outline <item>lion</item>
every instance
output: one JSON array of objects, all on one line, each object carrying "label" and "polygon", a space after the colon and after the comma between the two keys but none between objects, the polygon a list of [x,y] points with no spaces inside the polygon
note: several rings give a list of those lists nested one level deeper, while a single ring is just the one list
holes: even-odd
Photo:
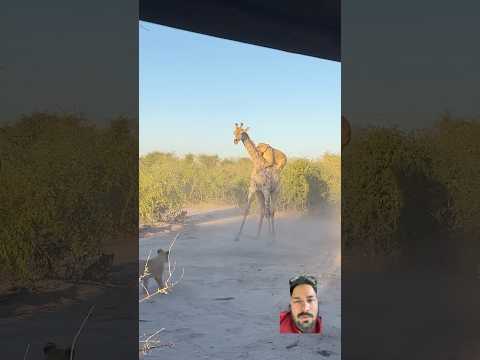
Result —
[{"label": "lion", "polygon": [[162,249],[157,249],[157,256],[148,260],[147,271],[145,269],[146,260],[139,260],[139,276],[140,282],[145,293],[147,293],[148,286],[150,278],[154,278],[159,288],[164,288],[163,275],[165,264],[168,263],[169,257],[169,250],[165,251]]},{"label": "lion", "polygon": [[274,166],[279,172],[286,166],[287,158],[285,154],[279,150],[274,148],[268,144],[264,143],[259,143],[256,147],[261,156],[266,160],[268,166]]}]

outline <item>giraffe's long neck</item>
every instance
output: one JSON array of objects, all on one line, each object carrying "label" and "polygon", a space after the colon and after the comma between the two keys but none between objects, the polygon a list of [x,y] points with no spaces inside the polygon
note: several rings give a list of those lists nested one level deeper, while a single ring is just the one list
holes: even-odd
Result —
[{"label": "giraffe's long neck", "polygon": [[266,162],[260,154],[257,149],[254,143],[246,133],[244,133],[242,137],[242,141],[256,168],[263,167],[265,167],[266,163]]}]

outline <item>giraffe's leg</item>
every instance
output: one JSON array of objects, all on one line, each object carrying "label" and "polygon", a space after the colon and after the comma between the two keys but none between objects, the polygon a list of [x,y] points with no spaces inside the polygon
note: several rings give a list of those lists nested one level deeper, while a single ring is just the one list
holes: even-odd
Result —
[{"label": "giraffe's leg", "polygon": [[261,233],[263,222],[265,215],[265,204],[263,196],[260,192],[257,192],[257,203],[259,204],[260,208],[260,216],[258,228],[256,238],[258,239]]},{"label": "giraffe's leg", "polygon": [[268,225],[270,234],[272,233],[272,209],[271,205],[272,205],[271,201],[271,197],[269,193],[264,193],[265,205],[265,213],[267,220]]},{"label": "giraffe's leg", "polygon": [[278,191],[276,191],[272,194],[271,205],[271,216],[272,232],[273,238],[274,240],[276,236],[275,225],[275,220],[274,222],[275,215],[276,205],[278,197]]},{"label": "giraffe's leg", "polygon": [[274,218],[275,213],[274,209],[272,209],[271,214],[271,233],[273,237],[274,240],[276,235],[275,229],[275,225]]},{"label": "giraffe's leg", "polygon": [[238,233],[235,239],[235,241],[239,241],[244,225],[249,212],[250,207],[253,200],[253,198],[254,192],[251,192],[250,190],[248,197],[247,205],[245,211],[243,219]]}]

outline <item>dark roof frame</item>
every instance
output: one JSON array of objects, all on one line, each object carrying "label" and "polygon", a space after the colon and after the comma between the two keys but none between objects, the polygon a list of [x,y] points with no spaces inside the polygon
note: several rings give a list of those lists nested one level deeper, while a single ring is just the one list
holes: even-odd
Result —
[{"label": "dark roof frame", "polygon": [[212,36],[271,48],[320,58],[334,61],[341,62],[340,41],[340,0],[243,0],[239,1],[229,0],[140,0],[140,20]]}]

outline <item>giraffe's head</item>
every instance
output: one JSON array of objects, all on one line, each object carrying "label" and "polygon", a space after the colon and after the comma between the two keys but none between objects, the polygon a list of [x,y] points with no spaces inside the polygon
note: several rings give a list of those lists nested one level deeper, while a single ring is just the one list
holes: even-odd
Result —
[{"label": "giraffe's head", "polygon": [[245,128],[243,128],[244,123],[240,123],[240,125],[237,123],[235,123],[234,138],[234,144],[238,144],[238,142],[243,140],[247,136],[247,132],[249,129],[249,127]]}]

